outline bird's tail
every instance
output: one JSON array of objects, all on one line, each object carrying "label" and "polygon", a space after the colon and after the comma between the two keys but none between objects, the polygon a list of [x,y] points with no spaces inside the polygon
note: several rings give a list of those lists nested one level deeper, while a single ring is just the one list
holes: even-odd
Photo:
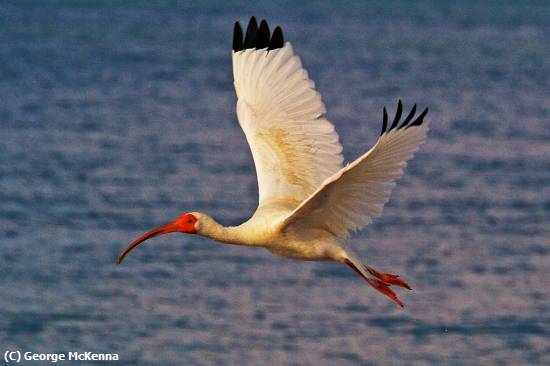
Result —
[{"label": "bird's tail", "polygon": [[[344,259],[344,263],[346,264],[367,281],[367,283],[383,294],[387,296],[400,306],[405,307],[401,301],[390,287],[393,285],[412,290],[412,288],[403,280],[396,275],[385,273],[381,273],[368,266],[363,264],[357,257],[348,253],[348,256]],[[369,274],[375,277],[376,278],[369,277]]]}]

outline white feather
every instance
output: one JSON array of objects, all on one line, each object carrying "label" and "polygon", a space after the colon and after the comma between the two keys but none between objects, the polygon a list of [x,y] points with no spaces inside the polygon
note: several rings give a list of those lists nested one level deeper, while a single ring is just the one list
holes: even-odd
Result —
[{"label": "white feather", "polygon": [[394,129],[382,135],[377,142],[368,152],[327,179],[322,184],[315,192],[283,220],[283,227],[287,230],[297,230],[304,227],[326,230],[343,239],[349,237],[351,231],[357,230],[367,225],[382,212],[384,205],[388,200],[396,180],[401,177],[408,160],[412,158],[414,153],[425,139],[428,128],[426,121],[423,125],[400,129]]},{"label": "white feather", "polygon": [[291,44],[287,42],[284,47],[274,50],[260,49],[248,49],[233,53],[234,84],[238,98],[237,107],[238,118],[252,152],[256,168],[259,190],[259,206],[264,205],[268,202],[285,201],[291,210],[309,196],[325,179],[341,169],[343,159],[341,154],[342,148],[333,125],[323,116],[326,110],[319,94],[303,68],[299,57],[295,56]]}]

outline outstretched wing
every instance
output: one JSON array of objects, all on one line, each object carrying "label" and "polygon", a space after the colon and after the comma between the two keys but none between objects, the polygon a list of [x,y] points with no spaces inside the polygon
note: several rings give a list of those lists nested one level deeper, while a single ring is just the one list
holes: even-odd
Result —
[{"label": "outstretched wing", "polygon": [[347,238],[351,231],[357,230],[367,225],[382,212],[384,205],[388,200],[396,180],[401,177],[407,162],[425,139],[428,128],[427,123],[422,123],[429,109],[425,110],[413,121],[416,109],[415,105],[403,122],[399,124],[402,112],[402,105],[400,100],[394,121],[388,127],[388,117],[385,107],[384,112],[382,133],[377,142],[368,152],[330,177],[306,200],[297,207],[283,222],[283,227],[287,230],[293,227],[310,227],[326,230],[342,238]]},{"label": "outstretched wing", "polygon": [[290,43],[284,43],[281,28],[277,27],[271,36],[266,20],[262,20],[259,29],[253,16],[249,22],[244,40],[239,22],[235,23],[232,55],[233,63],[234,83],[238,99],[237,106],[238,119],[251,149],[256,168],[259,191],[259,205],[278,201],[283,202],[292,209],[296,207],[313,192],[323,181],[342,167],[342,148],[333,125],[324,117],[325,109],[319,93],[315,91],[313,82],[308,77],[307,71],[303,68]]}]

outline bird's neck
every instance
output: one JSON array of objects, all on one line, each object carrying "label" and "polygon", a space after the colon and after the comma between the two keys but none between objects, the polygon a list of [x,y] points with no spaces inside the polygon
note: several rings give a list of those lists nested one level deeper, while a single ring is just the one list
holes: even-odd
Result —
[{"label": "bird's neck", "polygon": [[225,227],[210,217],[205,215],[207,218],[202,218],[203,222],[198,234],[216,241],[229,244],[242,245],[254,245],[246,240],[246,235],[240,227]]}]

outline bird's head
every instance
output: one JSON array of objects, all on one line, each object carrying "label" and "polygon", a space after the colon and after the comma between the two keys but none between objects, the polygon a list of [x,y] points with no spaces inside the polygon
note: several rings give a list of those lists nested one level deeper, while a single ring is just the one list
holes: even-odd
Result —
[{"label": "bird's head", "polygon": [[126,247],[117,258],[117,263],[120,264],[126,255],[134,248],[141,243],[151,238],[170,233],[177,232],[191,234],[197,234],[200,230],[202,214],[194,212],[190,213],[181,213],[174,221],[158,227],[144,234],[135,240]]}]

